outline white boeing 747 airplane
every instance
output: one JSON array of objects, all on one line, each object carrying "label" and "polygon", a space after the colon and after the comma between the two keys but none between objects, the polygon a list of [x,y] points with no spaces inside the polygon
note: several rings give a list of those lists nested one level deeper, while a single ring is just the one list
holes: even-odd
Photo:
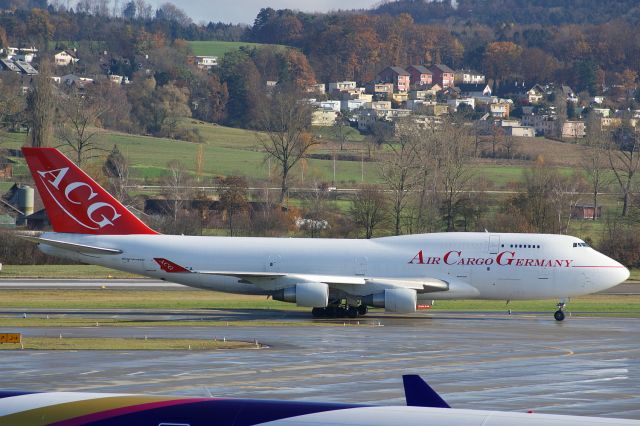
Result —
[{"label": "white boeing 747 airplane", "polygon": [[366,314],[368,306],[383,307],[389,312],[414,313],[418,304],[443,299],[490,299],[495,300],[560,299],[554,319],[563,321],[565,302],[571,297],[597,292],[617,285],[629,278],[629,272],[623,265],[591,248],[578,238],[562,235],[503,233],[440,233],[364,239],[254,238],[161,235],[149,228],[60,152],[52,148],[22,148],[54,230],[31,238],[44,253],[200,288],[233,293],[270,295],[275,299],[313,308],[313,315],[320,316],[346,315],[353,317]]}]

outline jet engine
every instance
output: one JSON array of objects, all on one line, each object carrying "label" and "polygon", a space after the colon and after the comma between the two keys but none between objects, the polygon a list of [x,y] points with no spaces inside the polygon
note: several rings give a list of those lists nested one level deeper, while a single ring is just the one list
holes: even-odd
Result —
[{"label": "jet engine", "polygon": [[299,306],[304,307],[308,307],[323,308],[328,306],[329,287],[326,283],[310,282],[306,282],[302,283],[299,283],[292,287],[284,288],[273,293],[273,299],[281,301],[295,303]]},{"label": "jet engine", "polygon": [[400,313],[412,313],[416,311],[417,301],[417,295],[416,290],[400,288],[394,289],[387,289],[383,292],[365,296],[362,300],[363,303],[370,306],[379,307],[384,307],[386,311]]}]

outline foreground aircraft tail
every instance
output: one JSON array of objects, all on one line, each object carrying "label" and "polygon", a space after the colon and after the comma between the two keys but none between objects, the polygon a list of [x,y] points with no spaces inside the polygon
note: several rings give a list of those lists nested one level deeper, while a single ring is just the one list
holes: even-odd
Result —
[{"label": "foreground aircraft tail", "polygon": [[405,393],[405,397],[407,406],[429,407],[438,408],[450,408],[449,404],[441,398],[439,394],[432,389],[419,375],[403,375],[403,382]]},{"label": "foreground aircraft tail", "polygon": [[109,235],[148,234],[157,234],[134,215],[130,211],[59,151],[54,148],[39,148],[23,147],[22,150],[46,210],[54,231],[62,233],[96,234]]}]

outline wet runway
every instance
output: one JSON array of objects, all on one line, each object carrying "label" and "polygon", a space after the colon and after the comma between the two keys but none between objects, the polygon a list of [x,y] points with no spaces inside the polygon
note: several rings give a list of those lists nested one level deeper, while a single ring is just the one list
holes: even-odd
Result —
[{"label": "wet runway", "polygon": [[[310,322],[309,326],[255,327],[161,327],[23,328],[24,335],[105,336],[223,338],[252,341],[256,339],[270,348],[255,350],[203,352],[147,351],[102,351],[0,352],[2,361],[1,388],[179,394],[336,401],[379,404],[404,404],[400,374],[420,373],[453,407],[518,411],[534,410],[548,413],[640,418],[640,319],[573,317],[562,323],[556,323],[548,312],[543,315],[458,314],[437,312],[407,316],[379,315],[362,320],[315,327],[304,313],[282,313],[285,319]],[[245,319],[254,315],[249,311],[212,311],[210,317]],[[146,317],[162,319],[187,318],[195,313],[145,312]],[[101,315],[123,315],[116,311]]]}]

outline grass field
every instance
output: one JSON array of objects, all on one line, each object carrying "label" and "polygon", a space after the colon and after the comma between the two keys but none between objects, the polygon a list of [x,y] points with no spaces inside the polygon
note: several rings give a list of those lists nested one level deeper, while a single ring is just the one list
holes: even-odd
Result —
[{"label": "grass field", "polygon": [[[127,290],[106,288],[91,290],[68,289],[52,290],[35,289],[15,290],[10,289],[0,290],[0,308],[23,309],[263,309],[309,311],[309,309],[282,302],[274,301],[263,296],[250,296],[236,295],[200,290]],[[590,295],[572,299],[567,310],[575,314],[583,314],[612,315],[626,317],[640,317],[640,295]],[[486,311],[505,312],[508,308],[515,312],[553,312],[555,308],[555,300],[527,301],[514,301],[506,305],[504,301],[460,300],[462,301],[436,301],[432,311]],[[17,326],[15,318],[0,319],[0,326],[4,326],[2,320],[11,321],[11,326]]]},{"label": "grass field", "polygon": [[23,344],[0,344],[0,350],[14,350],[18,349],[31,350],[182,350],[186,351],[190,350],[197,351],[207,350],[260,348],[253,342],[193,339],[156,339],[134,338],[72,338],[61,336],[63,337],[23,337]]},{"label": "grass field", "polygon": [[272,46],[280,48],[286,48],[286,46],[278,45],[268,45],[255,43],[243,42],[208,41],[189,41],[188,44],[191,48],[194,55],[201,56],[215,56],[219,58],[223,57],[225,53],[238,49],[243,46],[255,47],[266,46]]},{"label": "grass field", "polygon": [[95,265],[2,265],[2,269],[0,272],[0,279],[15,278],[44,278],[61,279],[66,278],[105,279],[105,280],[117,278],[121,279],[128,278],[140,278],[140,276]]}]

